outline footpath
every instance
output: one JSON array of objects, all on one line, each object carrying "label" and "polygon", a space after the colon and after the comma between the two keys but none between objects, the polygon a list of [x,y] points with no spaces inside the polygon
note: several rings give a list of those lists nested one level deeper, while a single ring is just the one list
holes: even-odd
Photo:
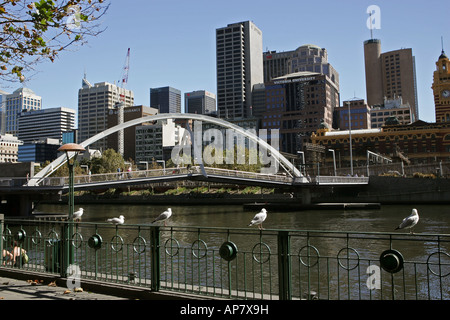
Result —
[{"label": "footpath", "polygon": [[55,281],[51,281],[39,279],[35,279],[32,277],[28,280],[15,279],[10,277],[4,277],[0,276],[0,301],[5,300],[128,300],[130,299],[113,295],[102,294],[80,289],[74,290],[70,290],[66,287],[58,285]]}]

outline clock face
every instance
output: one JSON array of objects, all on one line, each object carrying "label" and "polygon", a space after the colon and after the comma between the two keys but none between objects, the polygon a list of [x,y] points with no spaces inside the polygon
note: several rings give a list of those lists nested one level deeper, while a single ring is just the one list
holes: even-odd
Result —
[{"label": "clock face", "polygon": [[449,98],[450,96],[450,90],[445,90],[442,92],[442,96],[446,98]]}]

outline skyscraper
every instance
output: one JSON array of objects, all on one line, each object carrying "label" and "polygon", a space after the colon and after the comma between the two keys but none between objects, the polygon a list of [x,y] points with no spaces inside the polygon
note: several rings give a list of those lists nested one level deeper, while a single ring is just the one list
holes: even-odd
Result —
[{"label": "skyscraper", "polygon": [[366,86],[367,102],[370,106],[379,105],[383,105],[385,99],[392,100],[401,97],[404,104],[409,104],[413,112],[414,119],[418,119],[419,114],[417,96],[417,88],[415,66],[415,58],[412,54],[412,49],[408,48],[381,53],[381,41],[377,39],[371,39],[364,42],[365,67],[366,77]]},{"label": "skyscraper", "polygon": [[264,72],[264,82],[268,82],[275,78],[289,74],[299,72],[314,72],[327,75],[334,84],[339,88],[339,74],[328,61],[327,49],[311,44],[306,44],[299,47],[295,50],[283,52],[270,51],[264,52],[263,56]]},{"label": "skyscraper", "polygon": [[25,110],[29,111],[32,110],[40,110],[42,107],[42,98],[34,93],[31,89],[25,88],[19,88],[11,94],[3,96],[4,99],[6,96],[5,109],[5,132],[17,136],[19,128],[18,127],[18,122],[17,118],[19,113]]},{"label": "skyscraper", "polygon": [[331,128],[333,127],[333,113],[339,106],[339,90],[336,84],[330,81],[328,76],[318,73],[302,71],[276,78],[269,82],[265,83],[266,101],[266,110],[262,115],[261,125],[262,129],[279,129],[280,137],[280,150],[289,153],[296,155],[297,151],[304,150],[306,143],[311,143],[311,134],[315,132],[321,124]]},{"label": "skyscraper", "polygon": [[225,27],[216,29],[216,57],[217,79],[217,94],[218,116],[221,118],[245,118],[250,116],[252,103],[252,93],[254,85],[263,83],[262,33],[253,22],[249,21],[230,24]]},{"label": "skyscraper", "polygon": [[185,113],[208,114],[213,113],[211,112],[216,112],[216,96],[208,91],[202,90],[190,92],[185,93]]},{"label": "skyscraper", "polygon": [[26,111],[21,112],[18,117],[18,127],[19,129],[18,138],[25,143],[31,143],[34,141],[46,138],[58,139],[62,143],[62,136],[63,132],[72,131],[75,127],[75,110],[68,108],[61,107],[59,108],[50,108],[38,110]]},{"label": "skyscraper", "polygon": [[158,109],[159,113],[181,113],[181,91],[173,87],[167,86],[168,87],[152,88],[150,90],[150,107]]},{"label": "skyscraper", "polygon": [[[107,129],[108,125],[107,121],[109,112],[109,110],[117,108],[120,101],[123,100],[125,107],[134,105],[134,95],[132,91],[122,88],[110,83],[103,82],[92,85],[84,78],[82,82],[82,87],[79,91],[78,96],[78,118],[79,140],[81,142]],[[107,142],[106,139],[101,139],[89,147],[93,148],[106,150],[107,146]]]}]

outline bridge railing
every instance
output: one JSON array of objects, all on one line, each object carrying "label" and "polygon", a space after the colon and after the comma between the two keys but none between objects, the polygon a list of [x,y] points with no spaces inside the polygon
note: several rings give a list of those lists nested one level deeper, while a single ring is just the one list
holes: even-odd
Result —
[{"label": "bridge railing", "polygon": [[[193,167],[167,168],[161,169],[141,170],[89,175],[78,175],[74,177],[74,183],[77,184],[98,183],[103,182],[127,180],[134,179],[164,177],[178,175],[201,174],[202,172],[199,166],[191,166]],[[218,175],[224,177],[237,178],[241,178],[257,180],[281,182],[289,183],[293,181],[291,177],[277,173],[277,175],[233,170],[205,167],[205,171],[206,173]],[[68,177],[46,177],[41,183],[42,186],[61,186],[68,185]]]},{"label": "bridge railing", "polygon": [[366,177],[362,177],[342,176],[317,176],[312,178],[312,182],[318,184],[334,184],[338,185],[351,184],[368,184],[370,178]]},{"label": "bridge railing", "polygon": [[[413,300],[450,300],[450,235],[428,234],[405,234],[333,231],[279,230],[272,229],[260,231],[254,228],[227,228],[142,225],[122,225],[117,227],[103,223],[75,223],[72,237],[67,232],[68,222],[60,221],[48,222],[10,219],[5,221],[1,233],[5,250],[11,250],[10,242],[17,239],[19,246],[26,250],[29,258],[27,264],[21,261],[14,267],[8,259],[0,268],[16,268],[59,275],[63,277],[70,275],[73,280],[93,279],[109,283],[124,284],[148,288],[154,291],[164,290],[213,297],[237,299],[289,299],[364,300],[404,299]],[[71,265],[67,265],[65,258],[72,255],[73,259]]]},{"label": "bridge railing", "polygon": [[269,174],[253,172],[242,171],[217,168],[206,167],[205,169],[206,173],[218,175],[226,177],[231,177],[235,178],[235,177],[248,179],[259,180],[270,181],[290,183],[293,181],[293,178],[284,174]]}]

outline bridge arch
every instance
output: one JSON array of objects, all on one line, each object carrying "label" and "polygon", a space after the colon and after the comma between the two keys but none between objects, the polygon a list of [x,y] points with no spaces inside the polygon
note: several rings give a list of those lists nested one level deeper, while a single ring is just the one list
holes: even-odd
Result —
[{"label": "bridge arch", "polygon": [[[292,175],[296,178],[303,178],[303,176],[298,169],[296,169],[290,161],[284,157],[281,153],[255,134],[229,122],[221,119],[204,115],[183,113],[164,113],[131,120],[107,129],[80,143],[81,146],[86,147],[93,143],[114,133],[126,128],[148,122],[171,119],[182,119],[203,121],[209,123],[215,124],[226,128],[235,130],[239,133],[248,138],[270,151],[272,156],[288,170],[292,172]],[[67,156],[63,154],[36,174],[27,184],[29,186],[37,185],[46,177],[56,170],[67,161]],[[73,157],[75,153],[69,153],[69,157]]]}]

